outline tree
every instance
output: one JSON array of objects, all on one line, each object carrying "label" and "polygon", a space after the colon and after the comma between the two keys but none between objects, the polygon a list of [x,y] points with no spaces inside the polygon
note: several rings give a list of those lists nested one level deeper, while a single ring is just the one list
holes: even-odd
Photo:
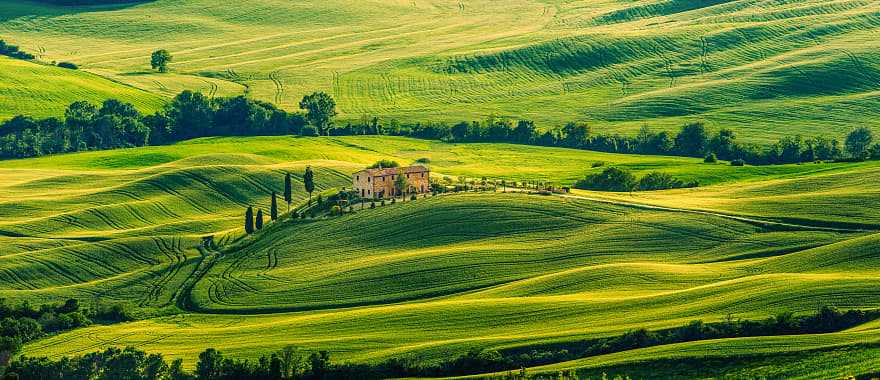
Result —
[{"label": "tree", "polygon": [[394,181],[394,188],[398,193],[397,195],[405,196],[405,194],[408,190],[409,182],[405,176],[405,173],[401,170],[399,170],[396,177]]},{"label": "tree", "polygon": [[575,188],[586,190],[626,192],[633,190],[637,184],[635,176],[628,171],[619,168],[609,167],[600,173],[588,175],[584,179],[579,181],[575,184]]},{"label": "tree", "polygon": [[718,162],[718,159],[715,153],[713,152],[711,152],[707,154],[704,159],[704,163],[708,163],[713,164]]},{"label": "tree", "polygon": [[245,232],[248,234],[252,234],[254,231],[254,216],[253,209],[250,205],[246,210],[245,217]]},{"label": "tree", "polygon": [[309,122],[321,135],[328,134],[332,118],[336,116],[336,104],[331,96],[323,92],[316,92],[309,95],[305,96],[299,104],[300,108],[307,111],[306,117]]},{"label": "tree", "polygon": [[167,66],[172,60],[171,53],[164,49],[159,49],[161,50],[154,51],[151,56],[151,65],[152,69],[157,70],[162,73],[168,72]]},{"label": "tree", "polygon": [[314,178],[314,174],[310,166],[307,167],[303,176],[303,181],[305,189],[309,194],[309,205],[311,205],[312,194],[315,189]]},{"label": "tree", "polygon": [[261,230],[263,227],[263,213],[261,209],[258,209],[258,210],[256,214],[255,226],[256,230]]},{"label": "tree", "polygon": [[670,189],[685,187],[685,183],[671,176],[670,174],[658,172],[651,172],[641,178],[638,184],[638,189],[644,191],[648,191]]},{"label": "tree", "polygon": [[709,142],[709,150],[717,154],[717,156],[723,159],[731,159],[736,146],[736,135],[731,129],[721,129]]},{"label": "tree", "polygon": [[860,127],[849,133],[845,141],[845,149],[852,159],[864,159],[868,158],[869,149],[873,140],[873,132],[869,129],[865,127]]},{"label": "tree", "polygon": [[290,212],[290,206],[292,202],[292,190],[291,177],[290,173],[286,173],[285,177],[284,186],[284,199],[287,205],[287,211]]},{"label": "tree", "polygon": [[211,127],[213,123],[213,110],[208,99],[202,93],[186,90],[178,94],[166,108],[165,113],[170,120],[171,126],[170,137],[175,140],[179,140],[207,136],[211,134]]},{"label": "tree", "polygon": [[589,126],[584,123],[569,122],[562,128],[563,140],[562,142],[566,147],[579,148],[587,145],[591,131]]},{"label": "tree", "polygon": [[196,367],[196,374],[199,379],[219,379],[223,372],[222,369],[224,359],[222,354],[214,348],[209,348],[200,354],[199,355],[199,360]]},{"label": "tree", "polygon": [[676,148],[680,154],[693,157],[703,157],[705,154],[708,147],[709,138],[707,130],[703,124],[698,122],[685,125],[675,139]]},{"label": "tree", "polygon": [[536,138],[537,130],[535,126],[534,122],[527,120],[520,120],[515,128],[512,133],[512,136],[515,142],[523,144],[528,144],[533,142]]},{"label": "tree", "polygon": [[272,221],[276,221],[278,217],[277,203],[277,199],[276,192],[272,192],[271,202],[270,213],[270,217]]},{"label": "tree", "polygon": [[316,379],[324,379],[329,369],[330,365],[330,357],[328,351],[319,351],[311,354],[309,358],[310,365],[311,369],[311,378]]}]

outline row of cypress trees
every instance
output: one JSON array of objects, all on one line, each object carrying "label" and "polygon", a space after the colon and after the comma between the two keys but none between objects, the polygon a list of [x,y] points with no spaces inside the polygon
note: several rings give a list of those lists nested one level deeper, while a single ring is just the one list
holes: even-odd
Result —
[{"label": "row of cypress trees", "polygon": [[[244,226],[246,234],[251,234],[262,229],[264,225],[264,215],[262,209],[257,209],[255,215],[253,206],[248,206],[245,212],[245,219]],[[311,197],[315,189],[314,178],[314,173],[310,166],[307,166],[303,175],[303,180],[305,191],[309,193],[309,205],[311,205]],[[285,173],[283,198],[287,205],[287,212],[289,213],[293,198],[292,180],[290,173]],[[270,220],[274,222],[278,219],[278,209],[277,194],[274,190],[271,194],[271,202],[269,214]]]}]

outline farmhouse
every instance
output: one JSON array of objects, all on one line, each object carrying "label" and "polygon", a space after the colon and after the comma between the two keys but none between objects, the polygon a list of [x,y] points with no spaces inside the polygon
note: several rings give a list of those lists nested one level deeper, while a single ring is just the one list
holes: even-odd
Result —
[{"label": "farmhouse", "polygon": [[353,174],[353,188],[362,198],[371,199],[380,199],[393,196],[398,196],[402,194],[402,189],[396,188],[396,183],[398,176],[405,176],[409,188],[407,193],[424,193],[430,191],[430,171],[426,166],[420,165],[415,165],[406,167],[366,169]]}]

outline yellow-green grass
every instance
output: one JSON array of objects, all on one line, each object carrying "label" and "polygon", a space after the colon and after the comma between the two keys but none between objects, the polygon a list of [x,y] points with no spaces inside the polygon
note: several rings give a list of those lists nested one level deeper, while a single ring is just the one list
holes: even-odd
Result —
[{"label": "yellow-green grass", "polygon": [[164,102],[163,98],[154,94],[89,73],[50,66],[0,56],[0,121],[19,115],[25,115],[36,117],[61,116],[70,103],[83,100],[98,104],[107,99],[113,98],[134,104],[141,112],[152,112],[160,108]]},{"label": "yellow-green grass", "polygon": [[[813,212],[807,197],[799,204],[794,196],[766,207],[766,211],[749,214],[770,219],[778,208],[791,215],[804,214],[803,220],[815,224],[834,223],[838,217],[867,226],[876,225],[875,215],[865,212],[873,193],[868,183],[875,164],[835,164],[737,168],[726,165],[705,165],[697,159],[607,154],[584,151],[499,144],[451,144],[404,138],[366,137],[319,138],[267,137],[263,138],[209,138],[168,146],[81,153],[1,162],[0,167],[4,180],[0,188],[0,235],[5,236],[0,247],[5,266],[35,276],[47,267],[59,276],[59,283],[6,271],[4,297],[19,299],[33,297],[53,301],[75,294],[85,297],[114,294],[123,300],[129,296],[119,290],[136,282],[145,271],[151,274],[173,271],[181,282],[188,274],[156,251],[145,255],[159,259],[134,263],[126,254],[150,239],[178,248],[190,261],[202,257],[194,248],[201,236],[212,235],[225,241],[240,234],[243,209],[250,204],[267,211],[271,191],[281,193],[283,173],[294,173],[294,196],[298,203],[306,197],[300,177],[307,164],[317,168],[318,190],[349,186],[349,174],[381,158],[391,158],[406,163],[428,157],[434,170],[442,175],[554,181],[566,185],[587,173],[603,169],[590,167],[596,160],[642,172],[658,169],[703,182],[721,182],[704,190],[708,195],[723,188],[738,189],[760,178],[783,178],[776,181],[810,184],[829,173],[841,178],[839,186],[822,197],[839,212],[835,215]],[[719,257],[750,257],[766,255],[782,248],[759,249],[735,242],[702,259],[707,262]],[[811,249],[820,238],[805,239],[784,232],[761,244]],[[127,264],[104,266],[104,271],[81,271],[77,265],[92,265],[107,250]],[[421,250],[440,255],[444,249],[485,251],[487,242],[460,245],[428,247]],[[176,295],[174,286],[161,285],[161,302],[134,302],[147,308],[169,304]],[[671,206],[700,208],[700,189]],[[533,243],[526,233],[522,244],[510,239],[510,249]],[[643,202],[638,192],[633,199],[628,195],[618,196],[625,201]],[[461,284],[445,286],[442,293],[468,286]],[[555,252],[566,248],[561,243],[544,247]],[[68,255],[80,257],[84,264],[64,260]],[[438,290],[418,289],[407,297]],[[661,275],[669,280],[676,275],[672,272]],[[382,296],[375,296],[368,302],[376,302]],[[500,277],[514,278],[514,272]],[[365,302],[354,297],[350,302]]]},{"label": "yellow-green grass", "polygon": [[871,199],[880,199],[880,164],[862,164],[848,167],[845,171],[829,170],[826,165],[804,164],[817,170],[805,175],[801,173],[783,177],[750,180],[739,182],[735,185],[723,184],[695,189],[688,189],[657,192],[641,192],[630,194],[614,194],[580,191],[575,191],[576,195],[671,207],[683,207],[723,212],[727,214],[759,216],[784,222],[807,223],[818,221],[827,226],[858,226],[866,224],[876,226],[880,220],[880,205]]},{"label": "yellow-green grass", "polygon": [[[613,295],[637,288],[633,295],[652,294],[694,286],[700,280],[735,280],[737,271],[725,272],[712,267],[675,265],[690,263],[722,262],[732,258],[772,256],[805,248],[804,243],[818,247],[843,237],[815,231],[797,232],[777,232],[718,217],[695,217],[684,213],[648,211],[585,201],[499,194],[495,196],[471,195],[433,198],[318,223],[290,223],[268,231],[253,244],[224,256],[194,289],[194,304],[200,309],[220,311],[306,309],[393,302],[472,292],[479,298],[486,292],[497,298],[532,292],[536,295],[608,292]],[[622,272],[627,274],[619,280],[599,280]],[[753,274],[755,270],[738,274]]]},{"label": "yellow-green grass", "polygon": [[[813,335],[736,338],[682,343],[635,350],[544,366],[529,368],[527,373],[548,375],[564,371],[575,371],[581,378],[594,379],[601,378],[603,373],[609,377],[626,376],[633,378],[699,379],[720,378],[728,379],[749,378],[823,379],[839,379],[856,375],[873,374],[880,363],[877,356],[880,337],[877,330],[853,333],[849,332]],[[472,376],[468,378],[491,378],[502,374],[483,376]]]},{"label": "yellow-green grass", "polygon": [[[856,0],[780,2],[771,4],[740,0],[695,3],[681,0],[590,0],[517,0],[501,2],[486,0],[304,1],[263,0],[224,4],[206,0],[187,1],[160,0],[134,5],[99,7],[57,7],[28,2],[0,0],[0,35],[47,60],[71,60],[89,71],[166,96],[185,88],[199,89],[211,95],[247,94],[294,109],[303,94],[316,90],[327,91],[337,98],[343,119],[359,119],[366,114],[390,119],[459,121],[483,118],[491,114],[536,119],[542,126],[556,126],[573,119],[591,121],[602,129],[633,133],[644,123],[668,129],[690,120],[705,119],[712,127],[731,127],[741,132],[742,139],[764,142],[789,133],[841,135],[858,125],[876,126],[877,82],[879,74],[877,3]],[[149,53],[165,47],[174,55],[170,73],[162,74],[149,70]]]},{"label": "yellow-green grass", "polygon": [[[0,162],[0,297],[39,303],[73,298],[130,303],[146,320],[74,331],[32,343],[24,354],[56,356],[86,352],[112,345],[131,345],[194,365],[198,353],[211,345],[231,355],[252,358],[292,343],[306,350],[329,349],[338,360],[366,362],[408,354],[432,360],[477,348],[499,348],[609,336],[642,327],[656,329],[682,325],[693,319],[720,320],[730,313],[741,318],[764,318],[781,311],[811,312],[820,304],[854,309],[878,306],[876,219],[849,202],[870,202],[876,163],[738,167],[706,164],[691,158],[627,155],[503,144],[453,144],[405,138],[364,136],[307,138],[285,137],[207,138],[166,146],[79,153]],[[307,165],[314,167],[319,191],[350,186],[350,174],[384,157],[407,164],[428,157],[436,176],[547,180],[563,185],[603,168],[590,168],[597,160],[643,173],[654,169],[712,184],[683,197],[680,190],[651,193],[660,200],[665,194],[680,201],[663,203],[664,209],[643,207],[643,195],[576,193],[601,200],[500,193],[446,195],[355,212],[345,217],[271,224],[260,235],[231,243],[241,233],[244,208],[249,204],[267,211],[270,191],[281,192],[283,173],[293,173],[295,203],[307,198],[300,178]],[[762,180],[792,197],[745,214],[756,219],[778,219],[778,213],[803,216],[784,225],[730,218],[735,210],[701,205],[699,195],[757,187]],[[838,221],[809,210],[809,198],[798,204],[795,190],[815,194],[864,229],[827,229]],[[219,251],[197,249],[201,236],[212,235],[223,245]],[[867,325],[854,333],[874,334]],[[710,210],[696,214],[687,208]]]},{"label": "yellow-green grass", "polygon": [[[471,347],[498,348],[608,336],[639,327],[655,329],[681,325],[693,319],[720,320],[729,314],[743,318],[763,318],[781,311],[809,312],[822,304],[848,308],[878,307],[878,281],[872,270],[877,254],[853,255],[846,261],[806,268],[809,263],[833,262],[836,257],[855,252],[876,252],[877,235],[825,233],[807,229],[781,232],[715,216],[695,217],[677,212],[657,212],[591,202],[513,194],[469,194],[438,197],[362,211],[336,220],[277,224],[239,249],[223,253],[194,288],[195,305],[225,315],[185,314],[111,326],[101,326],[64,334],[28,346],[25,353],[56,356],[84,352],[111,345],[132,345],[186,360],[190,366],[205,343],[236,356],[251,357],[291,344],[307,349],[330,349],[339,360],[374,361],[392,356],[413,355],[429,360],[464,351]],[[785,338],[774,338],[763,346],[761,340],[751,346],[774,351]],[[312,310],[259,315],[261,307],[269,311],[300,308]],[[763,252],[752,258],[730,257],[730,253]],[[806,240],[821,247],[797,249]],[[857,333],[876,339],[873,330]],[[388,232],[376,239],[381,228]]]}]

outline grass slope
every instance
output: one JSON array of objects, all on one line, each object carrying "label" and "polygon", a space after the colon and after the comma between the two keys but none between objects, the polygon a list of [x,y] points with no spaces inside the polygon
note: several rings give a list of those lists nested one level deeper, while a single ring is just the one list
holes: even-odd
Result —
[{"label": "grass slope", "polygon": [[[785,310],[808,312],[820,303],[845,307],[877,307],[877,280],[871,269],[876,253],[845,261],[842,266],[796,267],[779,260],[814,263],[867,249],[876,252],[876,237],[871,235],[769,230],[719,217],[696,218],[675,212],[649,212],[586,201],[568,201],[517,194],[499,195],[466,194],[440,197],[365,211],[327,222],[285,223],[273,226],[252,243],[220,257],[194,289],[195,304],[207,311],[233,313],[220,315],[183,315],[77,331],[31,345],[26,352],[55,355],[85,351],[108,345],[132,345],[186,359],[190,365],[204,341],[229,353],[250,357],[291,343],[306,349],[330,348],[342,360],[371,361],[395,355],[415,355],[428,359],[474,347],[509,347],[538,342],[564,341],[617,334],[635,327],[660,328],[679,325],[696,318],[719,320],[729,313],[739,317],[760,318]],[[772,342],[793,342],[800,338],[773,338],[728,351],[787,351]],[[839,345],[877,337],[873,330],[833,340]],[[249,313],[281,310],[286,307],[301,312],[255,315]],[[805,240],[823,247],[798,249]],[[761,253],[748,260],[736,255],[748,252]],[[471,223],[485,228],[466,228]],[[373,236],[385,230],[380,240]]]},{"label": "grass slope", "polygon": [[[500,348],[614,335],[636,327],[661,328],[681,325],[693,319],[719,320],[729,313],[745,318],[763,318],[780,311],[811,312],[819,303],[846,308],[877,307],[877,218],[851,203],[868,204],[876,195],[871,186],[878,163],[738,167],[704,164],[698,159],[613,154],[501,144],[451,144],[413,139],[364,136],[333,138],[258,137],[201,139],[167,146],[71,154],[0,162],[0,297],[37,303],[73,298],[129,302],[147,319],[119,325],[90,327],[33,343],[24,350],[27,355],[68,355],[113,345],[129,345],[183,359],[191,367],[207,342],[229,354],[251,358],[291,343],[305,349],[331,349],[340,360],[373,361],[402,354],[430,360],[474,348]],[[630,195],[578,193],[588,199],[502,194],[449,195],[362,211],[336,219],[274,223],[258,237],[234,243],[217,252],[197,249],[201,236],[212,235],[223,244],[240,235],[242,213],[247,204],[267,210],[270,191],[281,191],[283,172],[292,171],[296,202],[306,198],[299,175],[308,164],[317,170],[318,190],[350,186],[349,174],[383,157],[406,163],[427,157],[436,175],[545,180],[566,184],[600,168],[590,168],[596,160],[640,172],[660,170],[713,185],[693,190]],[[731,341],[779,355],[807,355],[796,337]],[[749,194],[735,198],[748,216],[792,222],[788,227],[727,217],[740,209],[706,201],[726,191]],[[817,337],[832,342],[819,348],[854,349],[851,344],[877,341],[875,329],[869,326],[849,334]],[[864,230],[830,230],[809,225],[837,225],[837,216],[810,211],[816,197]],[[628,365],[625,359],[564,363],[571,368]],[[691,349],[673,346],[655,349],[643,357],[660,360]],[[665,210],[637,205],[653,202],[666,206]],[[772,189],[785,196],[773,202]],[[180,304],[201,312],[180,310]],[[731,355],[748,349],[730,348]]]},{"label": "grass slope", "polygon": [[[750,141],[764,141],[786,134],[843,134],[858,124],[876,125],[876,84],[880,77],[877,34],[877,3],[858,0],[780,2],[647,0],[643,1],[514,0],[501,3],[487,0],[360,1],[356,3],[340,0],[296,2],[264,0],[222,5],[209,0],[187,1],[160,0],[138,5],[99,7],[56,7],[27,2],[0,0],[0,34],[47,59],[74,61],[85,69],[158,94],[169,95],[184,88],[200,89],[211,95],[246,93],[293,109],[304,93],[323,89],[338,99],[343,118],[358,119],[366,114],[409,120],[440,120],[479,119],[491,114],[534,119],[548,127],[575,119],[588,120],[609,130],[633,132],[644,123],[669,129],[687,120],[704,119],[715,127],[733,127]],[[160,74],[149,71],[149,53],[156,48],[168,48],[175,57],[170,74]]]},{"label": "grass slope", "polygon": [[160,97],[129,86],[114,82],[93,74],[23,61],[0,56],[0,121],[21,114],[36,117],[61,116],[68,105],[73,102],[83,100],[98,104],[109,98],[114,98],[134,104],[142,112],[151,112],[160,108],[165,101]]}]

